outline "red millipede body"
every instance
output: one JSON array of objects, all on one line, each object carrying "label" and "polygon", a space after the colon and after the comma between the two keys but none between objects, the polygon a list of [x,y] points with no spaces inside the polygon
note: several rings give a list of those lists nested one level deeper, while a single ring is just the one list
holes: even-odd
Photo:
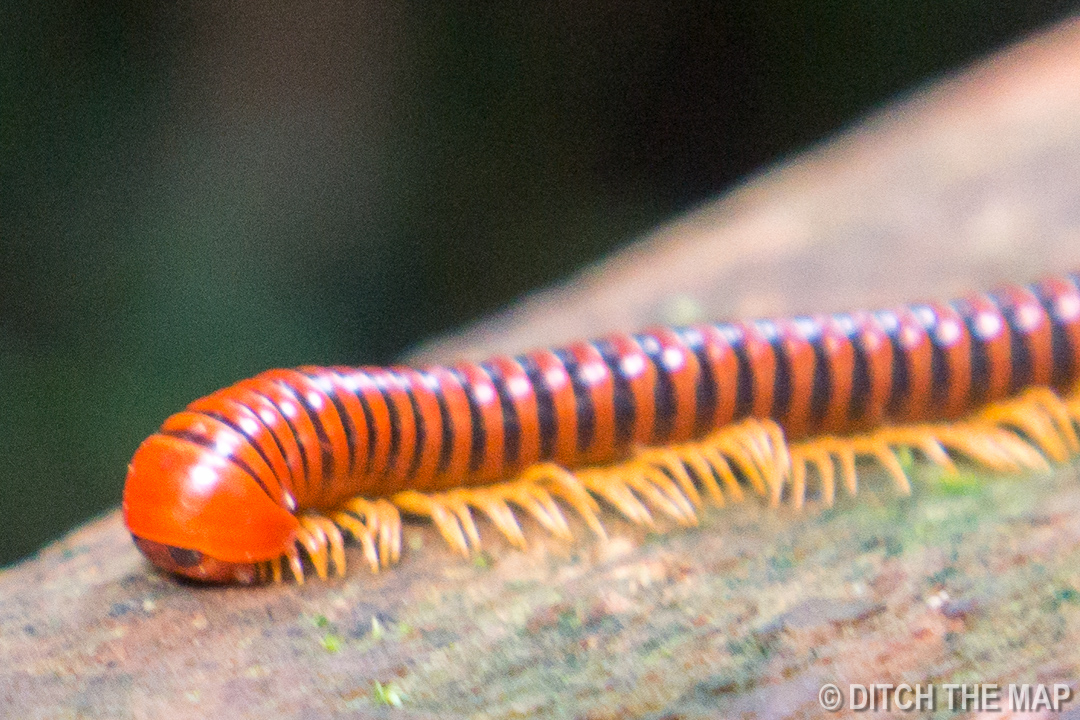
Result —
[{"label": "red millipede body", "polygon": [[[140,445],[129,467],[124,495],[124,518],[138,545],[158,566],[203,580],[248,582],[282,577],[282,562],[301,580],[305,559],[323,576],[331,563],[341,572],[340,530],[358,537],[373,568],[396,559],[400,540],[399,509],[431,516],[457,550],[479,545],[468,506],[483,510],[512,541],[520,535],[510,505],[525,509],[556,535],[567,535],[558,501],[579,511],[598,532],[594,496],[604,497],[633,519],[649,520],[647,505],[689,522],[703,489],[718,502],[767,485],[776,499],[791,482],[800,495],[808,466],[831,488],[834,459],[852,474],[854,454],[872,454],[888,462],[879,444],[911,445],[944,462],[934,444],[1000,469],[1034,465],[1024,448],[1055,456],[1054,436],[1072,450],[1076,415],[1068,397],[1080,373],[1080,276],[1064,275],[1027,287],[1015,286],[946,303],[913,305],[891,310],[656,329],[450,367],[309,367],[269,371],[195,401]],[[1022,409],[1003,404],[992,419],[951,440],[949,426],[901,442],[902,433],[930,422],[954,421],[1007,400],[1030,388],[1049,389]],[[844,446],[836,436],[862,438]],[[813,444],[823,436],[834,445]]]}]

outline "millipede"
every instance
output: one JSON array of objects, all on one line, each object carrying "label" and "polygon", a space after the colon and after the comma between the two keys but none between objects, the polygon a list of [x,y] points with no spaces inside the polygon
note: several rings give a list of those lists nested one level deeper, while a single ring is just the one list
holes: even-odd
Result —
[{"label": "millipede", "polygon": [[898,451],[903,447],[952,471],[957,460],[1005,473],[1047,468],[1080,453],[1080,291],[1075,273],[946,302],[907,305],[898,309],[658,328],[456,366],[406,367],[303,367],[265,372],[192,402],[140,445],[129,465],[123,497],[123,516],[137,546],[157,567],[206,582],[255,583],[345,574],[345,538],[356,540],[373,572],[400,560],[403,514],[430,518],[452,548],[466,556],[482,547],[475,515],[481,514],[516,547],[526,546],[520,517],[530,517],[556,538],[573,539],[566,513],[573,512],[598,536],[605,537],[600,501],[636,524],[694,525],[705,502],[721,506],[754,493],[775,504],[833,503],[838,484],[855,495],[858,462],[878,462],[903,494],[911,491]]}]

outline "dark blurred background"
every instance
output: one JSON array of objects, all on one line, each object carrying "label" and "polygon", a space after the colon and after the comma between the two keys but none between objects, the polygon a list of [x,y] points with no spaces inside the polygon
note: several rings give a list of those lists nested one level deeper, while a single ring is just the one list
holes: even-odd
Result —
[{"label": "dark blurred background", "polygon": [[428,335],[453,328],[565,275],[676,214],[708,200],[747,172],[823,137],[894,96],[1074,11],[1072,1],[746,0],[723,2],[569,2],[491,7],[338,1],[236,3],[232,2],[62,1],[0,5],[0,541],[0,565],[13,561],[78,523],[119,503],[126,463],[140,440],[193,398],[275,365],[388,362]]}]

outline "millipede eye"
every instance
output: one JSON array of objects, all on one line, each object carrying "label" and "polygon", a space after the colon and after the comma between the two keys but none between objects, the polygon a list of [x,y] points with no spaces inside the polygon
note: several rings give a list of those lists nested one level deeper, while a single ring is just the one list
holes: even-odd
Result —
[{"label": "millipede eye", "polygon": [[203,556],[201,552],[194,550],[179,548],[172,546],[167,546],[169,554],[173,561],[180,567],[189,567],[197,565],[201,562]]}]

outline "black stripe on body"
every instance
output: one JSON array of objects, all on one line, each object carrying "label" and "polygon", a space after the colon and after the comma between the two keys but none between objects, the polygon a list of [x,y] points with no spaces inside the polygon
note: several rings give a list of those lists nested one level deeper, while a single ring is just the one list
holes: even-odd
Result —
[{"label": "black stripe on body", "polygon": [[[1066,320],[1058,314],[1055,300],[1056,296],[1041,286],[1037,286],[1033,289],[1051,323],[1052,362],[1053,366],[1051,381],[1052,386],[1059,389],[1065,389],[1074,376],[1075,370],[1073,359],[1075,349],[1071,345],[1066,325]],[[1066,282],[1070,282],[1072,277],[1067,275]]]},{"label": "black stripe on body", "polygon": [[235,465],[250,476],[253,480],[268,497],[277,504],[269,490],[254,470],[243,460],[229,454],[223,454],[218,450],[217,445],[214,441],[191,430],[162,430],[160,434],[171,437],[184,440],[208,450]]},{"label": "black stripe on body", "polygon": [[581,375],[579,364],[572,354],[566,349],[556,349],[554,354],[564,366],[571,382],[571,388],[575,401],[577,425],[577,450],[578,454],[585,454],[595,438],[595,411],[590,390],[590,386]]},{"label": "black stripe on body", "polygon": [[465,378],[463,374],[456,369],[449,370],[462,387],[465,394],[470,414],[470,427],[472,440],[468,466],[471,472],[476,472],[482,466],[487,448],[487,433],[482,412],[475,396],[475,386]]},{"label": "black stripe on body", "polygon": [[[282,458],[286,465],[287,469],[291,470],[289,459],[283,444],[274,429],[274,428],[264,421],[259,412],[245,404],[241,403],[250,410],[267,432],[274,442]],[[292,478],[290,474],[290,485],[292,485]]]},{"label": "black stripe on body", "polygon": [[873,314],[875,318],[887,337],[891,347],[892,353],[890,392],[885,406],[887,415],[893,417],[899,417],[910,390],[910,380],[909,357],[900,340],[901,324],[895,312],[891,311],[882,311]]},{"label": "black stripe on body", "polygon": [[[253,447],[270,470],[279,486],[283,486],[282,480],[278,475],[272,462],[260,446],[252,436],[243,429],[240,425],[224,414],[217,411],[196,411],[197,413],[214,419],[227,426],[247,440],[249,444]],[[241,405],[244,407],[257,416],[257,414],[245,405]],[[282,456],[284,459],[284,452]]]},{"label": "black stripe on body", "polygon": [[1019,328],[1019,324],[1016,317],[1016,308],[1011,303],[995,295],[989,296],[1001,310],[1002,315],[1009,328],[1011,377],[1009,387],[1009,393],[1014,394],[1031,384],[1033,376],[1032,358],[1027,343],[1027,334]]},{"label": "black stripe on body", "polygon": [[480,365],[490,378],[496,390],[500,403],[504,439],[503,448],[503,464],[507,467],[515,467],[520,457],[521,433],[521,425],[517,410],[509,393],[505,379],[495,366],[485,362]]},{"label": "black stripe on body", "polygon": [[282,411],[280,407],[272,398],[260,391],[252,390],[271,404],[277,411],[280,417],[282,418],[292,434],[296,445],[300,454],[304,484],[307,489],[310,485],[310,468],[306,449],[296,428],[286,414]]},{"label": "black stripe on body", "polygon": [[375,389],[380,395],[388,410],[389,428],[390,435],[388,452],[385,466],[386,472],[390,472],[397,467],[397,461],[400,450],[401,440],[401,419],[396,405],[388,392],[385,370],[382,374],[371,376]]},{"label": "black stripe on body", "polygon": [[355,455],[356,431],[354,423],[349,413],[342,403],[337,394],[335,384],[320,374],[304,374],[319,386],[324,394],[331,402],[335,408],[342,425],[348,450],[347,473],[351,478],[355,469]]},{"label": "black stripe on body", "polygon": [[634,435],[634,427],[636,420],[636,406],[630,380],[626,376],[623,366],[623,358],[608,341],[602,340],[594,343],[608,369],[613,381],[613,402],[615,429],[614,436],[615,448],[622,449],[629,445]]},{"label": "black stripe on body", "polygon": [[650,335],[635,335],[634,339],[646,355],[656,370],[656,381],[654,385],[654,421],[649,443],[656,445],[661,445],[667,442],[671,435],[674,426],[676,407],[674,384],[671,378],[671,371],[667,368],[662,356],[664,348],[658,339]]},{"label": "black stripe on body", "polygon": [[979,312],[974,309],[967,300],[955,300],[948,305],[959,314],[970,339],[970,376],[969,399],[971,407],[977,407],[988,401],[989,397],[991,380],[990,369],[990,360],[986,342],[978,325]]},{"label": "black stripe on body", "polygon": [[704,336],[701,331],[694,327],[678,331],[683,344],[694,354],[698,361],[700,369],[695,390],[695,412],[694,433],[695,437],[703,435],[712,429],[713,419],[717,405],[717,389],[705,342]]},{"label": "black stripe on body", "polygon": [[950,379],[948,361],[945,350],[938,338],[938,327],[940,323],[940,318],[934,309],[925,305],[916,305],[911,308],[915,317],[923,328],[930,341],[931,353],[931,373],[930,408],[942,408],[948,399]]},{"label": "black stripe on body", "polygon": [[833,393],[830,357],[824,344],[824,335],[818,322],[808,318],[800,318],[795,321],[803,337],[810,345],[813,352],[814,362],[809,409],[809,416],[811,427],[820,427],[832,400]]},{"label": "black stripe on body", "polygon": [[333,449],[330,441],[318,412],[309,404],[303,392],[280,380],[274,380],[276,384],[283,389],[292,394],[309,418],[313,426],[320,445],[322,466],[322,485],[324,490],[329,479],[333,477],[334,465]]},{"label": "black stripe on body", "polygon": [[864,336],[859,326],[849,314],[833,316],[834,325],[846,336],[853,351],[853,362],[850,395],[848,405],[848,418],[851,422],[856,423],[864,419],[867,412],[870,399],[871,387],[867,352],[864,343]]},{"label": "black stripe on body", "polygon": [[540,436],[540,460],[549,460],[554,457],[557,423],[553,395],[541,369],[527,356],[520,356],[516,359],[525,371],[532,385],[537,404],[538,425]]},{"label": "black stripe on body", "polygon": [[728,343],[735,355],[738,367],[738,376],[736,382],[736,399],[733,420],[738,420],[749,416],[752,410],[755,390],[752,368],[747,352],[744,332],[730,325],[723,324],[715,326]]},{"label": "black stripe on body", "polygon": [[434,395],[438,404],[442,428],[440,450],[436,470],[436,474],[442,474],[448,471],[454,445],[453,424],[450,412],[444,394],[442,385],[435,376],[420,371],[424,384]]},{"label": "black stripe on body", "polygon": [[769,343],[773,351],[775,367],[772,407],[770,411],[770,417],[777,418],[783,418],[790,409],[793,391],[792,384],[792,363],[784,337],[775,323],[771,321],[756,321],[755,326]]},{"label": "black stripe on body", "polygon": [[[356,397],[360,404],[365,417],[365,422],[367,430],[367,455],[365,463],[365,475],[370,476],[372,472],[374,462],[377,439],[377,430],[373,412],[365,396],[362,388],[357,384],[356,389],[351,393]],[[374,384],[372,379],[366,374],[363,376]]]},{"label": "black stripe on body", "polygon": [[419,406],[414,394],[411,381],[407,378],[396,374],[393,376],[398,379],[409,400],[414,419],[415,439],[413,453],[406,476],[409,480],[415,477],[421,461],[427,440],[427,430],[424,416]]}]

